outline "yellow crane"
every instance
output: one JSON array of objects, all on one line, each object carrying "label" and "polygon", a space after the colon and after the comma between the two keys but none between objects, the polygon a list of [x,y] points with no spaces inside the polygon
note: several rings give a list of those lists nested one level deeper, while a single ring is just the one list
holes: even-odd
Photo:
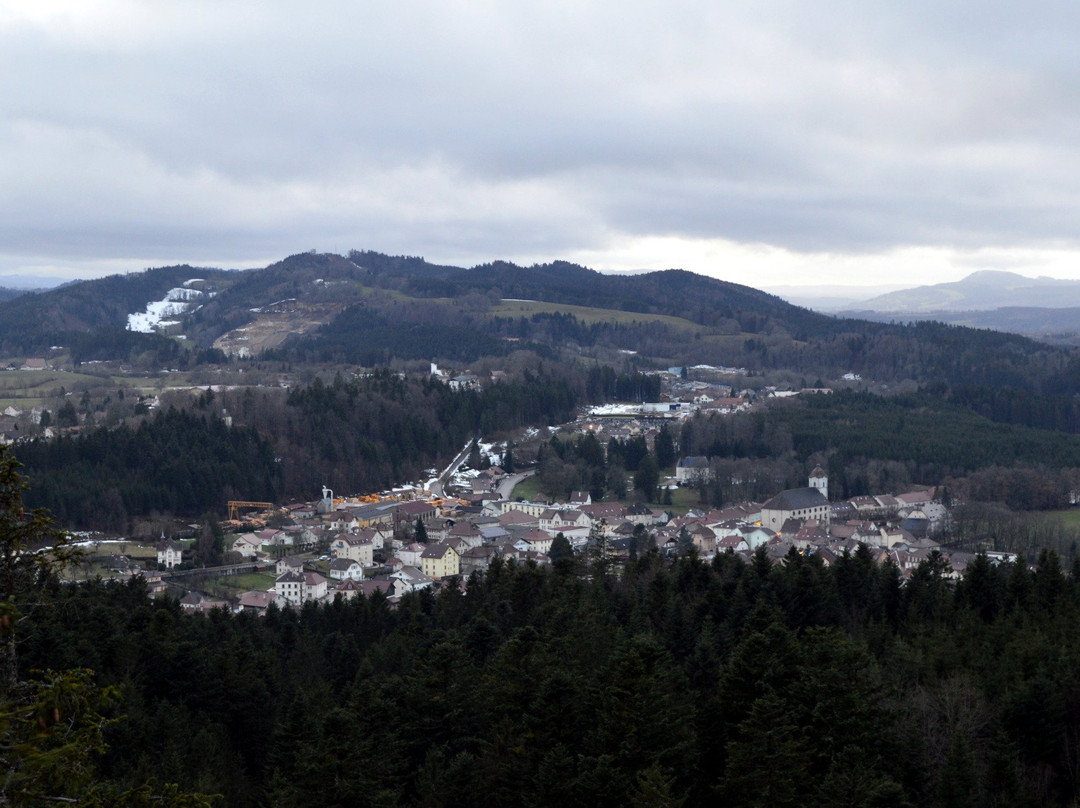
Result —
[{"label": "yellow crane", "polygon": [[244,501],[231,500],[228,503],[228,509],[229,519],[238,519],[240,509],[249,509],[268,510],[274,508],[274,503],[270,502]]}]

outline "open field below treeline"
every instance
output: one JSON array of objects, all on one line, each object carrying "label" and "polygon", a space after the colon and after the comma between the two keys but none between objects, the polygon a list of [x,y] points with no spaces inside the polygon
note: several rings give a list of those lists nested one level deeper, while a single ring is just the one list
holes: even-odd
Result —
[{"label": "open field below treeline", "polygon": [[[686,487],[680,487],[671,491],[671,501],[668,505],[661,502],[649,501],[644,504],[652,508],[670,511],[677,515],[684,515],[687,511],[700,505],[700,498],[697,489]],[[523,479],[513,490],[512,498],[530,501],[539,493],[549,494],[542,487],[539,477],[534,476]],[[628,496],[619,501],[624,505],[629,505],[634,503],[631,477],[628,481]],[[673,473],[672,469],[666,471]]]},{"label": "open field below treeline", "polygon": [[682,330],[707,333],[710,329],[681,317],[597,308],[566,304],[521,300],[504,299],[497,305],[491,307],[490,314],[497,316],[527,317],[536,314],[550,314],[557,313],[574,315],[579,321],[589,324],[601,322],[611,322],[623,324],[642,323],[658,323]]},{"label": "open field below treeline", "polygon": [[[77,403],[84,392],[89,392],[97,404],[104,397],[115,396],[120,390],[127,396],[139,397],[154,396],[171,391],[200,390],[210,386],[221,387],[260,386],[259,380],[251,381],[251,374],[243,375],[243,369],[225,373],[211,372],[201,369],[186,371],[123,372],[117,362],[93,365],[97,371],[85,372],[57,369],[38,371],[0,371],[0,410],[9,406],[17,407],[25,412],[37,406],[55,408],[63,395]],[[0,360],[1,367],[7,360]]]},{"label": "open field below treeline", "polygon": [[1060,519],[1067,527],[1080,529],[1080,508],[1069,508],[1053,511],[1046,512],[1051,516]]},{"label": "open field below treeline", "polygon": [[220,597],[235,598],[248,591],[265,591],[274,586],[276,576],[272,573],[246,573],[244,574],[218,577],[200,586],[203,590]]},{"label": "open field below treeline", "polygon": [[26,371],[18,370],[0,372],[0,407],[15,406],[25,409],[43,404],[47,400],[59,396],[62,390],[68,392],[99,388],[103,386],[124,387],[131,385],[131,380],[117,380],[111,377],[57,370]]}]

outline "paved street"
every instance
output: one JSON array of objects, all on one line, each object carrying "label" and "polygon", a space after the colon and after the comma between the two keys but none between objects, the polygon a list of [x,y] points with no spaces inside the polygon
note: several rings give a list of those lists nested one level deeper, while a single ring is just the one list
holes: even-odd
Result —
[{"label": "paved street", "polygon": [[513,491],[517,484],[526,478],[534,475],[536,471],[529,471],[522,473],[508,475],[501,481],[497,488],[497,492],[501,499],[511,500]]}]

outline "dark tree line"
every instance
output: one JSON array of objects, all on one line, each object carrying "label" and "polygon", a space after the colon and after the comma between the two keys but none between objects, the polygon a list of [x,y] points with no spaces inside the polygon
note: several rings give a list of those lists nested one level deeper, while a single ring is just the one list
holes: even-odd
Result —
[{"label": "dark tree line", "polygon": [[[432,378],[405,379],[384,369],[349,381],[339,376],[329,383],[319,380],[305,388],[252,390],[202,395],[146,419],[141,425],[94,429],[80,435],[21,444],[17,453],[36,483],[28,498],[35,505],[49,508],[63,525],[124,532],[131,517],[163,511],[193,517],[222,510],[228,499],[278,500],[311,498],[325,484],[342,491],[373,491],[419,478],[430,468],[442,465],[477,436],[505,433],[527,426],[548,426],[572,420],[575,408],[583,401],[584,373],[539,370],[477,388],[456,390]],[[638,374],[617,374],[615,384],[644,389],[651,378]],[[75,422],[75,407],[69,401],[56,417],[61,424]],[[218,415],[225,406],[239,425],[228,428]]]},{"label": "dark tree line", "polygon": [[665,424],[657,438],[655,452],[650,449],[644,435],[623,440],[612,438],[605,448],[592,431],[569,438],[554,436],[540,447],[537,460],[539,481],[546,494],[567,499],[573,491],[588,491],[592,499],[597,501],[607,496],[616,499],[624,499],[632,486],[636,496],[648,501],[654,499],[662,469],[670,469],[676,459],[674,439]]},{"label": "dark tree line", "polygon": [[404,302],[391,299],[379,307],[367,302],[349,307],[330,323],[308,337],[293,340],[285,346],[266,353],[264,359],[298,362],[337,362],[372,367],[387,365],[394,359],[417,360],[436,359],[449,362],[470,363],[485,357],[504,357],[514,351],[526,348],[548,359],[555,354],[546,344],[535,342],[520,343],[508,341],[473,315],[455,306],[423,301]]},{"label": "dark tree line", "polygon": [[[1080,436],[1049,430],[994,422],[967,409],[926,394],[890,397],[844,391],[829,395],[807,396],[756,412],[723,417],[693,417],[682,426],[679,442],[682,455],[702,455],[733,462],[773,460],[788,463],[788,470],[771,471],[776,491],[803,477],[815,461],[826,467],[830,478],[830,494],[834,499],[895,490],[916,483],[936,485],[949,480],[958,497],[1003,502],[1016,509],[1066,508],[1080,468]],[[748,474],[731,472],[730,477],[744,480]]]},{"label": "dark tree line", "polygon": [[130,517],[158,511],[195,516],[210,510],[222,512],[228,499],[274,500],[280,491],[281,478],[272,447],[251,428],[230,428],[216,415],[202,415],[170,408],[136,426],[93,430],[83,435],[19,444],[16,453],[34,482],[25,499],[31,506],[47,508],[62,525],[122,532],[128,530]]},{"label": "dark tree line", "polygon": [[790,554],[783,565],[722,555],[708,565],[691,556],[672,565],[647,552],[619,576],[578,577],[573,558],[562,558],[553,570],[497,563],[461,591],[411,594],[394,609],[380,596],[268,613],[266,617],[182,614],[176,601],[150,602],[141,584],[57,586],[23,631],[21,665],[92,668],[100,685],[120,687],[122,720],[110,729],[101,776],[120,786],[158,777],[190,790],[225,794],[227,805],[621,805],[930,806],[1071,805],[1080,795],[1074,748],[1080,729],[1080,587],[1076,568],[1066,574],[1053,552],[1043,552],[1037,572],[977,556],[956,585],[941,557],[927,559],[902,587],[900,570],[861,549],[826,568],[817,558]]}]

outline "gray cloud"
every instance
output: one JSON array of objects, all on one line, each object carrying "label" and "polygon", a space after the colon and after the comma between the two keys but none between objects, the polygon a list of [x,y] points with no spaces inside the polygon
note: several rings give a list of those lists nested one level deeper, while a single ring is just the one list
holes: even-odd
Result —
[{"label": "gray cloud", "polygon": [[406,3],[382,6],[321,0],[310,4],[228,1],[217,3],[101,3],[0,13],[0,254],[62,258],[178,260],[201,256],[236,260],[304,249],[368,249],[487,258],[599,250],[613,238],[677,237],[770,245],[788,250],[848,254],[920,246],[970,250],[983,246],[1076,248],[1080,224],[1080,167],[1074,137],[1080,123],[1080,10],[1061,4],[844,2],[824,7],[785,0],[761,3]]}]

